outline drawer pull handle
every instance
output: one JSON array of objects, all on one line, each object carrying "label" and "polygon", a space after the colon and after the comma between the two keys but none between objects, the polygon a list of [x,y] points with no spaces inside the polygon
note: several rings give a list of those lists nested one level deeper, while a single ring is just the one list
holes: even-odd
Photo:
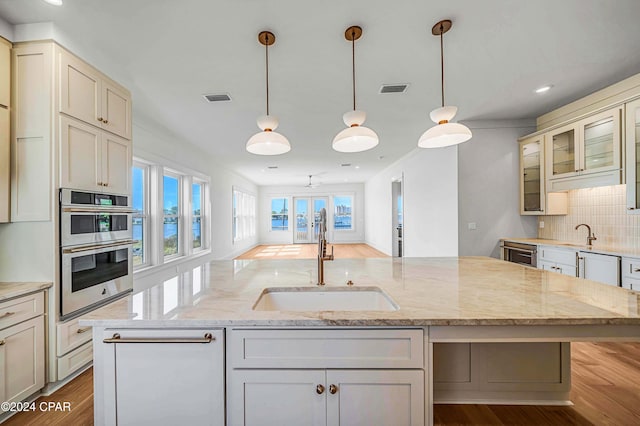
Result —
[{"label": "drawer pull handle", "polygon": [[115,333],[112,338],[108,338],[103,340],[104,343],[209,343],[216,340],[211,333],[206,333],[203,338],[121,338],[120,334]]},{"label": "drawer pull handle", "polygon": [[636,268],[638,269],[634,269],[633,272],[640,272],[640,268]]},{"label": "drawer pull handle", "polygon": [[7,312],[5,313],[1,315],[0,314],[0,319],[3,319],[11,316],[15,314],[15,312]]},{"label": "drawer pull handle", "polygon": [[318,384],[316,387],[316,393],[320,395],[324,393],[325,389],[325,388],[322,384]]},{"label": "drawer pull handle", "polygon": [[90,330],[92,328],[90,327],[84,327],[86,328],[81,328],[77,329],[76,333],[79,334],[85,333],[86,332]]},{"label": "drawer pull handle", "polygon": [[5,340],[0,340],[0,346],[6,345],[4,344],[6,343]]},{"label": "drawer pull handle", "polygon": [[329,392],[332,394],[336,394],[338,391],[338,387],[336,385],[332,384],[331,384],[329,388]]}]

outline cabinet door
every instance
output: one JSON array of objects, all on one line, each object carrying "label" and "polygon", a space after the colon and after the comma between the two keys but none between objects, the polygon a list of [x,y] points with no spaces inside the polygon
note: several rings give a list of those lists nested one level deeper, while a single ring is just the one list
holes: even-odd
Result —
[{"label": "cabinet door", "polygon": [[60,120],[60,186],[66,188],[93,190],[99,191],[103,189],[101,178],[101,130],[76,120],[61,115]]},{"label": "cabinet door", "polygon": [[545,208],[544,203],[545,199],[544,194],[544,138],[542,135],[535,138],[520,142],[520,174],[521,202],[520,211],[521,215],[538,215],[543,213]]},{"label": "cabinet door", "polygon": [[620,119],[621,109],[617,108],[588,118],[579,123],[581,146],[580,150],[581,156],[579,171],[583,174],[595,172],[620,169],[620,149],[621,145],[620,132]]},{"label": "cabinet door", "polygon": [[101,100],[102,106],[101,108],[103,121],[102,122],[102,128],[127,139],[131,139],[131,99],[129,94],[108,80],[104,79],[102,81]]},{"label": "cabinet door", "polygon": [[579,252],[579,269],[579,276],[583,278],[615,286],[620,286],[620,264],[621,258],[616,256],[603,255],[585,252]]},{"label": "cabinet door", "polygon": [[[105,356],[105,372],[113,372],[112,376],[104,378],[105,399],[109,401],[105,408],[105,416],[115,416],[115,419],[105,419],[105,424],[132,425],[153,424],[224,425],[224,339],[222,330],[117,330],[122,343],[111,343],[102,345],[111,345],[109,356]],[[193,340],[202,340],[206,333],[210,333],[214,339],[208,343],[193,342]],[[134,343],[129,339],[154,339],[143,343]],[[105,331],[105,337],[111,337],[116,330]]]},{"label": "cabinet door", "polygon": [[106,191],[111,193],[130,194],[130,189],[132,162],[132,158],[131,141],[119,137],[102,131],[101,162],[101,179],[102,185]]},{"label": "cabinet door", "polygon": [[10,73],[11,43],[1,38],[0,39],[0,106],[8,107],[10,104],[10,92],[11,82]]},{"label": "cabinet door", "polygon": [[627,199],[627,210],[631,213],[640,213],[640,99],[626,104],[626,177]]},{"label": "cabinet door", "polygon": [[574,125],[569,125],[552,131],[548,135],[548,164],[550,173],[548,178],[553,179],[555,178],[576,175],[579,171],[579,157],[575,154],[578,147],[577,141],[578,135]]},{"label": "cabinet door", "polygon": [[0,106],[0,223],[9,222],[10,214],[10,146],[9,109],[2,106]]},{"label": "cabinet door", "polygon": [[247,426],[268,425],[326,426],[326,397],[328,389],[325,383],[325,370],[232,370],[230,377],[228,404],[229,425],[243,425]]},{"label": "cabinet door", "polygon": [[44,354],[44,320],[42,315],[0,331],[0,401],[20,401],[44,387],[44,365],[45,361]]},{"label": "cabinet door", "polygon": [[423,370],[328,370],[326,374],[327,378],[327,425],[344,426],[360,425],[419,426],[425,425],[424,396],[424,375]]},{"label": "cabinet door", "polygon": [[99,102],[100,90],[100,74],[90,66],[74,56],[65,51],[60,51],[60,66],[59,111],[90,124],[97,126],[101,126],[102,120],[100,113],[101,106]]}]

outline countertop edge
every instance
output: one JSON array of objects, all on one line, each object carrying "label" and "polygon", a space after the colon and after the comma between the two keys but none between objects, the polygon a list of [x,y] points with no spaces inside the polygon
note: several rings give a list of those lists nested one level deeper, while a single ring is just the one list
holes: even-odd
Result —
[{"label": "countertop edge", "polygon": [[53,282],[0,282],[0,302],[6,301],[33,293],[45,290],[53,286]]},{"label": "countertop edge", "polygon": [[584,251],[592,253],[616,256],[640,259],[640,249],[632,248],[624,248],[600,247],[596,245],[590,247],[586,245],[579,245],[574,243],[564,242],[557,240],[546,240],[538,238],[499,238],[501,242],[505,241],[528,244],[539,246],[550,246],[559,248],[570,249],[578,251]]}]

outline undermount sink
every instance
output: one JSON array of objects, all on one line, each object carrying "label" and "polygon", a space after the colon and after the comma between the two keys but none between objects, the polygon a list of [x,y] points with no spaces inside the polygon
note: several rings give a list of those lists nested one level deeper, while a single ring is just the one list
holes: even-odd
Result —
[{"label": "undermount sink", "polygon": [[399,309],[398,305],[385,293],[379,287],[331,287],[327,288],[309,287],[271,287],[264,290],[254,305],[252,310],[265,311],[395,311]]}]

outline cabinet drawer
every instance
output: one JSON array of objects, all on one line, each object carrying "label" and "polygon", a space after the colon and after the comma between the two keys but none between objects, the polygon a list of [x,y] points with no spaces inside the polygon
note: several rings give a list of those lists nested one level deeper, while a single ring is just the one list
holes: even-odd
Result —
[{"label": "cabinet drawer", "polygon": [[640,278],[640,259],[632,258],[623,258],[621,266],[622,272],[621,270],[623,276],[635,278]]},{"label": "cabinet drawer", "polygon": [[57,363],[58,367],[58,380],[62,380],[89,362],[93,360],[93,347],[92,342],[88,342],[71,352],[61,357],[58,357]]},{"label": "cabinet drawer", "polygon": [[540,259],[551,262],[558,263],[565,265],[576,265],[576,250],[566,250],[544,246],[540,248]]},{"label": "cabinet drawer", "polygon": [[232,368],[423,368],[423,329],[390,330],[385,329],[375,330],[239,330],[231,330],[228,336]]},{"label": "cabinet drawer", "polygon": [[628,289],[640,292],[640,278],[623,277],[622,280],[622,287]]},{"label": "cabinet drawer", "polygon": [[44,292],[40,291],[40,292],[5,301],[0,304],[0,330],[13,325],[14,325],[31,318],[44,314]]},{"label": "cabinet drawer", "polygon": [[82,327],[78,325],[79,318],[75,319],[57,326],[57,355],[60,356],[81,345],[92,340],[92,327]]}]

